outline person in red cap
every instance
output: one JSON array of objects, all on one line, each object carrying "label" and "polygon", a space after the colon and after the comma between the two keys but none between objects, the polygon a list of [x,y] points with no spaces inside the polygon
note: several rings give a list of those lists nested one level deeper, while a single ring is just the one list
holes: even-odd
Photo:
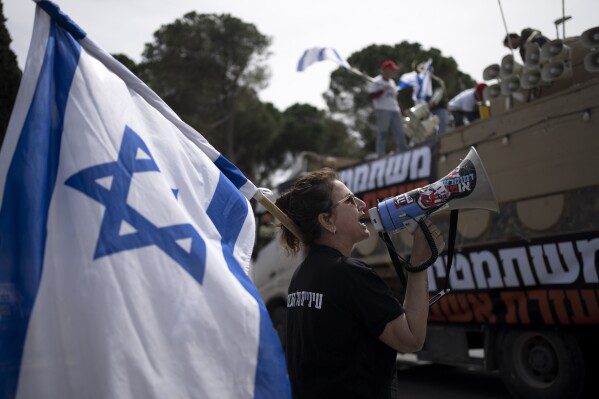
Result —
[{"label": "person in red cap", "polygon": [[470,122],[480,118],[478,110],[478,105],[483,99],[483,90],[488,86],[484,83],[478,83],[475,87],[463,91],[449,101],[448,108],[452,115],[453,115],[455,127],[459,127],[464,125],[464,117]]},{"label": "person in red cap", "polygon": [[381,74],[374,78],[368,88],[369,96],[373,103],[375,112],[377,133],[376,146],[376,151],[379,158],[386,153],[386,139],[388,130],[391,129],[395,137],[396,150],[407,151],[408,149],[404,136],[401,111],[397,99],[398,88],[393,78],[395,77],[399,68],[393,61],[387,60],[381,64]]}]

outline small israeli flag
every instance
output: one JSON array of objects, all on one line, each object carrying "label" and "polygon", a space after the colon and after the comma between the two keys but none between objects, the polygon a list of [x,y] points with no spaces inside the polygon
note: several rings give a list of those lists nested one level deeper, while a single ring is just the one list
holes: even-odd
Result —
[{"label": "small israeli flag", "polygon": [[342,57],[339,54],[334,48],[328,47],[316,47],[305,50],[302,56],[298,62],[297,69],[298,72],[301,72],[314,63],[326,60],[332,61],[345,68],[349,69],[351,68],[348,62]]},{"label": "small israeli flag", "polygon": [[400,90],[410,87],[413,87],[412,99],[415,104],[422,102],[428,102],[432,97],[433,90],[432,87],[432,59],[418,66],[419,71],[413,71],[402,75],[397,83]]},{"label": "small israeli flag", "polygon": [[254,241],[254,217],[248,201],[257,188],[197,132],[182,121],[154,92],[98,46],[51,1],[37,1],[34,31],[22,81],[0,157],[0,397],[37,398],[287,398],[291,396],[282,349],[265,307],[246,273]]}]

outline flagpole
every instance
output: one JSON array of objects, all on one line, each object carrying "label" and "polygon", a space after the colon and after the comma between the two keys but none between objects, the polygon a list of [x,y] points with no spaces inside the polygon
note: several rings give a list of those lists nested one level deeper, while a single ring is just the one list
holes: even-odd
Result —
[{"label": "flagpole", "polygon": [[259,189],[254,196],[255,199],[266,208],[266,210],[279,220],[283,226],[284,226],[290,231],[302,242],[302,235],[299,229],[295,223],[274,203],[268,199]]},{"label": "flagpole", "polygon": [[373,78],[358,70],[352,67],[350,68],[345,68],[352,72],[364,78],[370,82],[375,83],[374,78]]}]

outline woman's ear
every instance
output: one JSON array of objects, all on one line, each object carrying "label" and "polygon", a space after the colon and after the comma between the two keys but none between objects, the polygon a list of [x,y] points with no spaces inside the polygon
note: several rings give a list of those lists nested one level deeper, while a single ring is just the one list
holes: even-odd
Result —
[{"label": "woman's ear", "polygon": [[318,215],[318,219],[319,223],[323,229],[329,232],[334,234],[336,229],[333,222],[332,223],[331,217],[332,215],[328,213],[321,213]]}]

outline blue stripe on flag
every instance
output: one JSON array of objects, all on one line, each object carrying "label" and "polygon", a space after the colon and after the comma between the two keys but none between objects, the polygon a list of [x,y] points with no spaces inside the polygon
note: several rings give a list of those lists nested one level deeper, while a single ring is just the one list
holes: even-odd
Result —
[{"label": "blue stripe on flag", "polygon": [[318,61],[322,61],[325,60],[325,54],[326,48],[321,48],[318,54]]},{"label": "blue stripe on flag", "polygon": [[338,53],[333,47],[332,49],[331,49],[336,57],[339,61],[340,62],[343,64],[345,64],[346,61],[343,59],[341,57]]},{"label": "blue stripe on flag", "polygon": [[305,60],[308,54],[309,50],[305,50],[303,54],[298,63],[297,70],[298,72],[302,72],[304,70],[304,66]]},{"label": "blue stripe on flag", "polygon": [[410,87],[412,87],[412,85],[403,81],[400,80],[397,85],[400,89],[404,89]]},{"label": "blue stripe on flag", "polygon": [[47,218],[51,197],[56,181],[64,115],[72,80],[79,60],[80,46],[69,34],[56,27],[56,23],[52,20],[42,67],[38,79],[36,89],[10,164],[4,189],[3,202],[0,209],[0,305],[4,311],[0,320],[0,388],[10,397],[16,388],[27,328],[41,279],[47,230]]},{"label": "blue stripe on flag", "polygon": [[279,339],[274,329],[266,308],[260,297],[259,292],[242,269],[233,255],[235,244],[248,213],[247,203],[244,197],[231,183],[230,179],[221,174],[215,193],[208,208],[207,213],[221,235],[221,242],[224,256],[230,271],[242,285],[254,298],[258,304],[260,315],[260,332],[254,398],[259,399],[291,398],[290,384],[286,371],[285,359]]},{"label": "blue stripe on flag", "polygon": [[227,178],[234,184],[236,188],[240,188],[247,182],[247,178],[243,174],[237,167],[230,162],[227,158],[222,155],[220,155],[214,163]]},{"label": "blue stripe on flag", "polygon": [[86,32],[81,29],[75,22],[71,20],[69,16],[63,13],[58,6],[50,1],[43,0],[37,3],[45,12],[51,16],[52,20],[56,23],[62,28],[69,32],[75,39],[80,40],[86,37]]},{"label": "blue stripe on flag", "polygon": [[423,78],[420,74],[416,74],[418,86],[418,89],[416,94],[416,98],[419,99],[421,98],[423,86]]}]

